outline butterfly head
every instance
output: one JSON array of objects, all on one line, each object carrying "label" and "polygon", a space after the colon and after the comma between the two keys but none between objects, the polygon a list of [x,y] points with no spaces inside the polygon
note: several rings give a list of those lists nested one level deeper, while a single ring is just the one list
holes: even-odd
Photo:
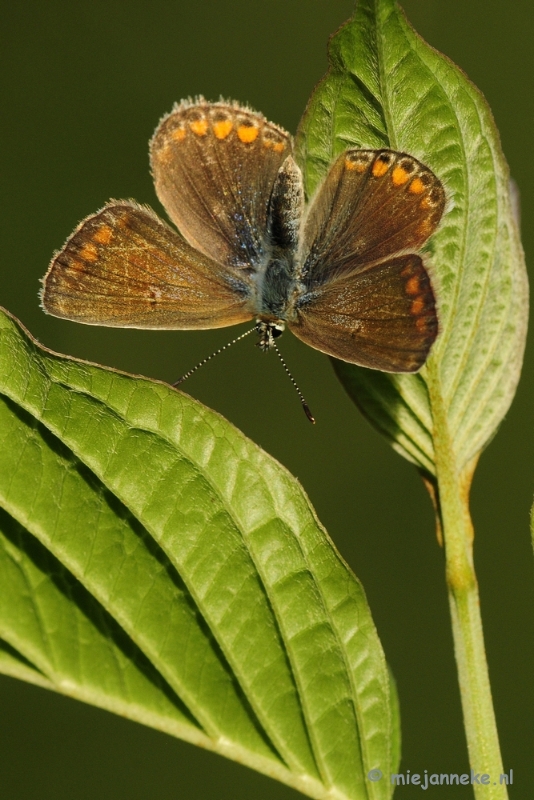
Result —
[{"label": "butterfly head", "polygon": [[261,351],[266,352],[275,347],[275,340],[280,337],[285,329],[285,324],[283,320],[267,321],[259,319],[257,321],[256,330],[259,336],[257,345]]}]

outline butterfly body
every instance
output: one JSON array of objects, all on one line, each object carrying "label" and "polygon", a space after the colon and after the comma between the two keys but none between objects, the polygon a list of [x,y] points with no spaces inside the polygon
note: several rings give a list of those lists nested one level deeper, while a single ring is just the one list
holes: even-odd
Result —
[{"label": "butterfly body", "polygon": [[438,331],[435,299],[427,269],[418,251],[438,225],[446,202],[442,185],[433,173],[410,155],[389,150],[349,149],[336,160],[311,202],[306,206],[301,172],[293,157],[291,136],[259,115],[236,104],[199,101],[182,103],[160,122],[151,143],[150,156],[157,194],[180,233],[173,230],[150,210],[129,201],[114,201],[81,223],[52,262],[43,283],[42,304],[49,313],[90,324],[146,328],[196,329],[222,327],[253,319],[257,321],[260,347],[267,350],[285,326],[310,346],[346,361],[386,371],[411,372],[422,367]]},{"label": "butterfly body", "polygon": [[304,193],[301,172],[291,156],[288,156],[277,176],[271,194],[267,215],[267,243],[264,262],[250,275],[254,285],[254,298],[251,309],[259,322],[268,322],[282,325],[286,322],[295,320],[295,300],[305,289],[300,279],[300,258],[299,247],[301,239],[302,218],[304,207]]}]

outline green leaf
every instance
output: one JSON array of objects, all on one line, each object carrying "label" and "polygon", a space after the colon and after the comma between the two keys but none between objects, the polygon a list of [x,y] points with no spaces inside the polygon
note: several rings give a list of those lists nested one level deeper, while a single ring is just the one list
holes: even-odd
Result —
[{"label": "green leaf", "polygon": [[297,133],[297,151],[305,172],[308,195],[313,193],[334,158],[348,147],[390,147],[413,155],[431,168],[445,185],[448,201],[443,223],[427,246],[438,301],[440,333],[426,366],[416,375],[389,375],[338,362],[333,365],[349,394],[377,428],[386,435],[397,450],[432,476],[436,473],[435,430],[439,425],[451,442],[458,471],[462,471],[489,441],[511,403],[520,373],[526,332],[527,304],[526,270],[510,197],[508,172],[492,117],[484,98],[458,67],[425,43],[412,29],[394,0],[360,0],[354,17],[331,40],[329,50],[330,70],[314,91]]},{"label": "green leaf", "polygon": [[0,622],[3,646],[0,652],[0,668],[2,672],[66,694],[185,738],[206,745],[207,738],[149,661],[111,617],[89,593],[45,547],[4,511],[0,511]]},{"label": "green leaf", "polygon": [[0,670],[85,700],[215,750],[285,782],[309,796],[380,800],[391,796],[389,782],[366,780],[368,770],[396,771],[399,741],[397,702],[363,590],[322,529],[300,485],[288,472],[218,415],[166,385],[132,377],[53,354],[38,346],[8,315],[0,315],[0,475],[1,537],[0,560]]}]

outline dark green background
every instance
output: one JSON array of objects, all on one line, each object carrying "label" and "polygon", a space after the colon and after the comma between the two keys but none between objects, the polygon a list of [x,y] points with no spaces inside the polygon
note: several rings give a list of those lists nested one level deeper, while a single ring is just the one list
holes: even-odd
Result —
[{"label": "dark green background", "polygon": [[[146,332],[91,328],[43,316],[37,301],[38,282],[51,256],[79,220],[111,198],[132,197],[159,210],[148,171],[147,142],[160,116],[182,97],[201,93],[211,100],[221,95],[245,101],[293,132],[311,90],[326,68],[326,39],[352,11],[351,0],[129,0],[4,2],[1,25],[1,301],[49,348],[170,382],[230,337],[228,332]],[[403,724],[403,769],[461,773],[467,765],[444,582],[442,553],[435,540],[431,507],[417,474],[361,419],[336,380],[328,360],[287,334],[281,347],[318,421],[313,429],[305,419],[295,395],[274,356],[263,356],[247,339],[204,369],[187,383],[187,391],[226,416],[299,477],[333,539],[364,584],[387,657],[398,682]],[[4,677],[0,679],[0,800],[124,800],[297,798],[293,791],[223,759],[107,713]],[[534,796],[533,726],[534,586],[528,520],[532,491],[533,352],[529,352],[517,398],[495,441],[482,458],[474,483],[472,505],[477,537],[475,550],[490,670],[506,770],[514,768],[513,799]],[[492,106],[512,171],[521,189],[527,258],[533,247],[534,7],[530,0],[405,0],[406,13],[424,38],[460,65],[485,94]],[[436,797],[471,797],[471,789],[430,787]],[[420,797],[417,787],[397,791],[399,797]]]}]

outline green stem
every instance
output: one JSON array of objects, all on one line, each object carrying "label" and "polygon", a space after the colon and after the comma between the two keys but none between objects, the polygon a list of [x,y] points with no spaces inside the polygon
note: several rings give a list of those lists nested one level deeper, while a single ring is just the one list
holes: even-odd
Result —
[{"label": "green stem", "polygon": [[446,575],[465,729],[471,768],[479,780],[485,774],[489,776],[489,784],[472,783],[476,800],[506,800],[508,794],[505,782],[500,783],[503,767],[494,712],[484,642],[478,588],[473,561],[473,528],[469,511],[469,493],[472,469],[459,470],[450,436],[437,365],[428,365],[427,378],[433,417],[436,473],[439,514],[446,555]]}]

